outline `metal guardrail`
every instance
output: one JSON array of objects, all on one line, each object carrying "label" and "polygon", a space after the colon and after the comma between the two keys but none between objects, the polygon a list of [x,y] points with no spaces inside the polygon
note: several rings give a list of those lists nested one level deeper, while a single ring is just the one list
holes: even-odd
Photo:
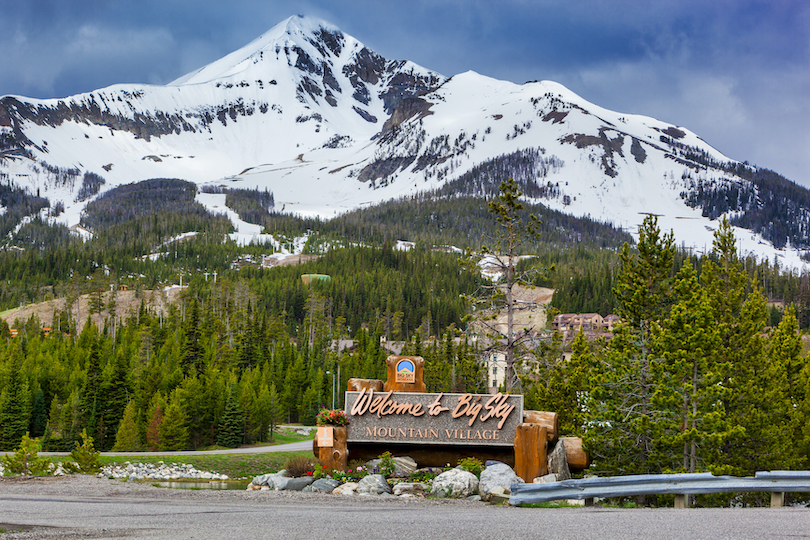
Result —
[{"label": "metal guardrail", "polygon": [[[754,477],[715,476],[710,473],[686,473],[682,474],[642,475],[568,480],[544,484],[512,484],[509,505],[529,504],[564,499],[586,499],[614,497],[630,497],[640,495],[650,495],[673,494],[677,496],[696,494],[744,492],[769,492],[773,493],[810,492],[810,471],[774,471],[770,472],[757,472]],[[781,505],[781,498],[772,497],[772,506]]]}]

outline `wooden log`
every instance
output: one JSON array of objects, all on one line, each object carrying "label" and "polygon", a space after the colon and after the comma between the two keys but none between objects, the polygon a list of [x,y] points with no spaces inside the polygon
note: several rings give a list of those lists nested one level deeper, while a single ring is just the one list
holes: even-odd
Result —
[{"label": "wooden log", "polygon": [[391,355],[386,359],[387,371],[387,379],[385,383],[383,391],[422,393],[426,392],[426,386],[423,379],[424,358],[416,356],[401,356]]},{"label": "wooden log", "polygon": [[523,412],[523,422],[526,423],[539,424],[545,426],[547,430],[547,434],[548,442],[554,443],[558,440],[559,432],[559,420],[558,413],[554,412],[525,410]]},{"label": "wooden log", "polygon": [[570,469],[573,470],[585,470],[589,465],[589,455],[582,449],[583,442],[581,438],[577,437],[561,437],[560,440],[564,441],[567,461]]},{"label": "wooden log", "polygon": [[356,391],[358,392],[364,389],[367,390],[372,390],[375,392],[382,392],[385,383],[381,380],[375,379],[370,379],[350,378],[347,383],[347,391]]},{"label": "wooden log", "polygon": [[[329,447],[317,447],[316,454],[321,465],[325,471],[333,471],[331,470],[344,471],[347,469],[348,459],[347,436],[347,428],[344,426],[335,426],[333,429],[333,446]],[[313,443],[315,447],[317,444],[317,436]]]},{"label": "wooden log", "polygon": [[515,473],[529,484],[536,478],[547,474],[547,431],[545,426],[538,424],[521,423],[517,427],[514,449],[515,453]]}]

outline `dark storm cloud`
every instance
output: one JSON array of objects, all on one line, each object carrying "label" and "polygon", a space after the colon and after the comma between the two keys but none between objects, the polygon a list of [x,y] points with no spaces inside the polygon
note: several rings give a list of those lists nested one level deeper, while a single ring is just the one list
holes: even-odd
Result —
[{"label": "dark storm cloud", "polygon": [[730,157],[772,168],[795,180],[810,185],[810,140],[806,102],[810,92],[810,3],[803,0],[615,0],[412,0],[408,2],[371,0],[306,0],[302,1],[222,0],[0,0],[3,30],[0,34],[0,95],[9,93],[44,98],[84,92],[119,82],[165,83],[239,48],[284,19],[298,13],[325,19],[388,58],[408,59],[448,76],[469,70],[519,83],[537,79],[556,80],[595,104],[622,112],[643,114],[688,127]]}]

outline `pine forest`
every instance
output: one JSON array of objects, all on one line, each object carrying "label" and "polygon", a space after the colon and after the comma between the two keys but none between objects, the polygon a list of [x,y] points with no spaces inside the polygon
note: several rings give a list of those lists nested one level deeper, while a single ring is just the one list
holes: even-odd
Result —
[{"label": "pine forest", "polygon": [[[489,176],[502,173],[497,167],[476,173],[485,200],[468,194],[426,194],[352,212],[328,221],[277,213],[270,192],[224,189],[228,204],[243,220],[260,225],[284,245],[306,236],[306,263],[266,268],[260,261],[274,250],[268,245],[239,246],[225,236],[234,228],[224,216],[212,216],[195,201],[196,185],[178,180],[157,179],[112,189],[89,204],[82,223],[94,236],[85,241],[61,227],[33,220],[15,230],[11,212],[0,215],[6,242],[0,252],[0,311],[58,298],[67,300],[47,331],[36,315],[0,323],[0,450],[13,450],[27,432],[50,451],[71,451],[85,429],[100,450],[183,450],[227,447],[269,441],[274,424],[299,422],[311,425],[322,407],[340,407],[348,378],[384,378],[384,362],[395,342],[400,353],[424,356],[428,392],[488,392],[486,358],[498,345],[473,332],[472,300],[496,303],[502,287],[489,281],[469,257],[504,234],[504,224],[535,224],[520,246],[515,283],[555,289],[547,318],[559,313],[617,314],[622,321],[608,338],[565,337],[546,328],[513,343],[515,381],[504,384],[503,391],[524,393],[526,409],[557,411],[564,434],[582,436],[599,475],[706,471],[747,476],[755,471],[806,468],[810,453],[810,368],[800,332],[810,326],[810,275],[781,267],[778,262],[739,256],[729,221],[721,221],[711,253],[701,256],[677,248],[669,231],[660,231],[655,216],[646,217],[637,243],[625,232],[605,224],[552,212],[542,206],[515,202],[527,183],[502,182],[499,193],[492,193]],[[0,186],[4,206],[26,215],[47,207],[47,201],[8,186]],[[150,292],[183,282],[178,300],[159,311],[149,303]],[[133,290],[139,307],[125,313],[119,310],[113,290]],[[82,296],[90,298],[88,313],[78,319],[72,310]],[[509,158],[549,167],[540,154]],[[330,279],[304,283],[303,274],[326,274]],[[98,189],[99,179],[84,179],[88,190]],[[410,250],[396,249],[402,239],[412,242]]]}]

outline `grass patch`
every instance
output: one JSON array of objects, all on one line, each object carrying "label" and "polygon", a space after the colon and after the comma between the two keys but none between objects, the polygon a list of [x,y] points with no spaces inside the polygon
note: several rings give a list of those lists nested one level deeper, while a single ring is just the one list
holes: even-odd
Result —
[{"label": "grass patch", "polygon": [[314,439],[316,433],[313,429],[308,435],[299,435],[295,430],[286,430],[274,433],[273,439],[273,443],[264,443],[273,445],[280,444],[285,444],[307,440],[311,440]]},{"label": "grass patch", "polygon": [[250,454],[194,455],[160,456],[151,456],[147,453],[137,456],[130,456],[124,457],[100,456],[101,463],[105,465],[111,464],[124,465],[127,461],[156,464],[160,462],[166,463],[189,464],[200,470],[214,472],[227,475],[231,478],[247,478],[270,472],[276,472],[284,468],[286,461],[292,457],[299,456],[312,457],[312,451],[308,450],[299,452],[273,452]]}]

